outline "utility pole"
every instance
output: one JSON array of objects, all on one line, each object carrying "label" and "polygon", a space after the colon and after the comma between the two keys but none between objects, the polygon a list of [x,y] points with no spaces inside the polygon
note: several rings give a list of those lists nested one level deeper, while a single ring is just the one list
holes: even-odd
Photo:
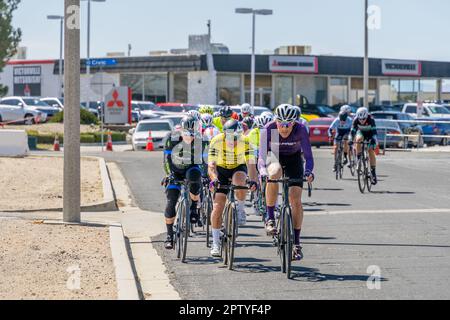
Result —
[{"label": "utility pole", "polygon": [[64,174],[63,221],[67,223],[78,223],[81,221],[80,210],[81,205],[80,170],[80,0],[65,0],[65,41],[64,78],[65,76],[64,125]]},{"label": "utility pole", "polygon": [[132,56],[131,55],[131,52],[132,48],[131,44],[128,44],[128,57]]},{"label": "utility pole", "polygon": [[369,85],[369,56],[368,58],[369,51],[368,22],[368,0],[365,0],[365,12],[364,27],[365,41],[364,68],[364,81],[363,79],[364,85],[364,107],[370,108],[369,107],[368,95]]}]

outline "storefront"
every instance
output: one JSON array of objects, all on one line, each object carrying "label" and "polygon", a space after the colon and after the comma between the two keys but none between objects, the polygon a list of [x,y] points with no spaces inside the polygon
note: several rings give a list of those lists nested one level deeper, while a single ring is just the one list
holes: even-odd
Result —
[{"label": "storefront", "polygon": [[[251,83],[250,66],[251,68],[251,55],[217,54],[208,57],[204,55],[131,57],[117,58],[117,65],[91,68],[90,78],[86,75],[85,60],[81,60],[81,100],[101,100],[100,96],[90,89],[90,84],[92,75],[98,72],[106,72],[113,84],[132,87],[133,99],[157,102],[178,102],[198,104],[215,104],[220,100],[224,100],[231,105],[241,104],[250,101]],[[256,55],[255,105],[272,107],[282,103],[295,103],[297,95],[303,95],[312,103],[334,105],[346,103],[361,105],[363,101],[363,58],[354,57],[271,55]],[[440,62],[382,59],[370,59],[369,103],[374,104],[391,104],[421,100],[450,100],[450,62]],[[10,62],[0,77],[0,82],[10,87],[10,95],[17,94],[23,95],[27,89],[35,95],[56,96],[58,91],[58,61],[30,61]]]}]

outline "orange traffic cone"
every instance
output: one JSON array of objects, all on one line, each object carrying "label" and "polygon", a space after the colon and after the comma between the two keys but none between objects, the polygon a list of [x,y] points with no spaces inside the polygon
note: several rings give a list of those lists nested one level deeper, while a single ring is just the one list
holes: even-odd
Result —
[{"label": "orange traffic cone", "polygon": [[53,149],[55,152],[59,152],[60,150],[60,145],[58,135],[56,134],[54,142]]},{"label": "orange traffic cone", "polygon": [[113,146],[111,133],[109,132],[108,131],[108,136],[107,140],[106,149],[108,151],[113,151]]},{"label": "orange traffic cone", "polygon": [[154,145],[153,143],[151,131],[149,131],[149,134],[147,142],[146,151],[154,151]]}]

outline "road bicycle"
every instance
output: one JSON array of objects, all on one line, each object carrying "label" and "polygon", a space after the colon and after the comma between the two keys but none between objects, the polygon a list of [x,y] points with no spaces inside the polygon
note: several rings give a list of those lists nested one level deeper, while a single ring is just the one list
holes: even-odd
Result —
[{"label": "road bicycle", "polygon": [[177,217],[175,229],[175,237],[174,241],[177,258],[180,259],[180,257],[183,264],[186,260],[188,237],[189,239],[191,228],[190,217],[190,213],[191,201],[189,192],[190,188],[190,183],[187,179],[183,181],[178,181],[174,182],[181,187],[180,197],[177,203],[176,208]]},{"label": "road bicycle", "polygon": [[371,192],[372,186],[372,174],[370,168],[370,164],[368,152],[369,144],[368,142],[359,142],[362,146],[361,158],[357,162],[357,170],[356,168],[358,179],[358,184],[360,192],[364,194],[366,187],[369,193]]},{"label": "road bicycle", "polygon": [[207,232],[206,233],[206,245],[209,249],[210,246],[211,230],[211,213],[213,209],[213,203],[212,196],[211,192],[209,188],[209,179],[204,179],[201,194],[201,204],[200,213],[203,226],[203,231]]}]

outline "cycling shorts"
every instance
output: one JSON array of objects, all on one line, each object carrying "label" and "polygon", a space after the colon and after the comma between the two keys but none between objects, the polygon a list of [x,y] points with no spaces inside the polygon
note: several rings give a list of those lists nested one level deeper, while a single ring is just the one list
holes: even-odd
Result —
[{"label": "cycling shorts", "polygon": [[[219,184],[222,186],[229,186],[231,183],[232,178],[236,172],[244,172],[247,176],[247,166],[245,165],[241,165],[233,169],[228,169],[218,166],[217,165],[217,169]],[[228,189],[220,189],[220,188],[215,192],[220,193],[227,195],[229,191]]]}]

